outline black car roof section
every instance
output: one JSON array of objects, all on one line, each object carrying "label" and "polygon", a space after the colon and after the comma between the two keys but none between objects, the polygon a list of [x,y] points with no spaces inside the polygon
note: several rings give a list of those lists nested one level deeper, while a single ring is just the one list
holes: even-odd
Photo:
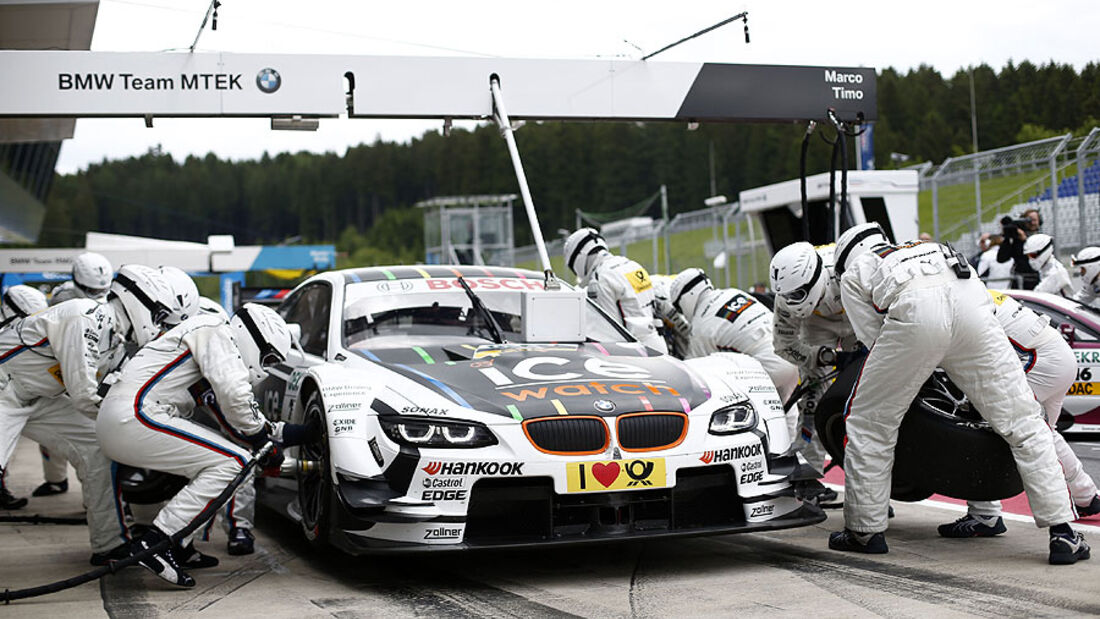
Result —
[{"label": "black car roof section", "polygon": [[542,274],[531,270],[506,267],[463,265],[416,265],[414,266],[394,266],[347,269],[340,272],[344,277],[346,283],[367,282],[391,280],[464,277],[473,279],[480,278],[521,278],[542,280]]}]

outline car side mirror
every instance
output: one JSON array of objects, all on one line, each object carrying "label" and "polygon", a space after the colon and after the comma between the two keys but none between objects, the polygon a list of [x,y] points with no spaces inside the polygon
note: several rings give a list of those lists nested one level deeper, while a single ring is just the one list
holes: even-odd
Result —
[{"label": "car side mirror", "polygon": [[1064,339],[1071,345],[1076,341],[1075,332],[1076,330],[1074,325],[1067,323],[1063,323],[1059,325],[1059,329]]},{"label": "car side mirror", "polygon": [[297,323],[287,323],[288,330],[291,336],[292,346],[300,347],[300,340],[302,332],[301,325]]}]

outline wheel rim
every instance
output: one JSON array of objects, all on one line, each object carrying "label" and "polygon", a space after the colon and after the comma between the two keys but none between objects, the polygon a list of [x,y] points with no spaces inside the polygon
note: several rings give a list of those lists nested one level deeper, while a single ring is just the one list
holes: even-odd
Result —
[{"label": "wheel rim", "polygon": [[[299,460],[318,462],[321,466],[311,467],[298,467],[298,493],[303,525],[306,530],[316,535],[325,509],[325,489],[327,481],[325,477],[328,459],[327,441],[323,433],[318,441],[301,445],[299,449]],[[319,406],[314,403],[306,411],[304,422],[323,424],[323,415]]]}]

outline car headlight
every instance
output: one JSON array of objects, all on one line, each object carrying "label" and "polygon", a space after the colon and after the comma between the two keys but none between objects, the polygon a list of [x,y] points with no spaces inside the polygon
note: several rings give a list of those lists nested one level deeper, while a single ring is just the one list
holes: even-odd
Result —
[{"label": "car headlight", "polygon": [[757,422],[757,415],[755,409],[749,399],[720,408],[713,413],[709,425],[710,434],[723,435],[730,434],[754,427]]},{"label": "car headlight", "polygon": [[497,444],[497,439],[487,427],[476,422],[456,421],[448,421],[415,417],[388,417],[379,417],[380,425],[387,436],[396,443],[412,447],[458,448],[476,448]]}]

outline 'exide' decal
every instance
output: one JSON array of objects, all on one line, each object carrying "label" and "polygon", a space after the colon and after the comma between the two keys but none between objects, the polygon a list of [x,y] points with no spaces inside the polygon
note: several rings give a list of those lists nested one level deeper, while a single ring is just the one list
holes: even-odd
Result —
[{"label": "'exide' decal", "polygon": [[421,469],[429,475],[467,475],[490,476],[498,475],[505,476],[519,476],[523,475],[522,469],[525,463],[519,462],[430,462]]}]

